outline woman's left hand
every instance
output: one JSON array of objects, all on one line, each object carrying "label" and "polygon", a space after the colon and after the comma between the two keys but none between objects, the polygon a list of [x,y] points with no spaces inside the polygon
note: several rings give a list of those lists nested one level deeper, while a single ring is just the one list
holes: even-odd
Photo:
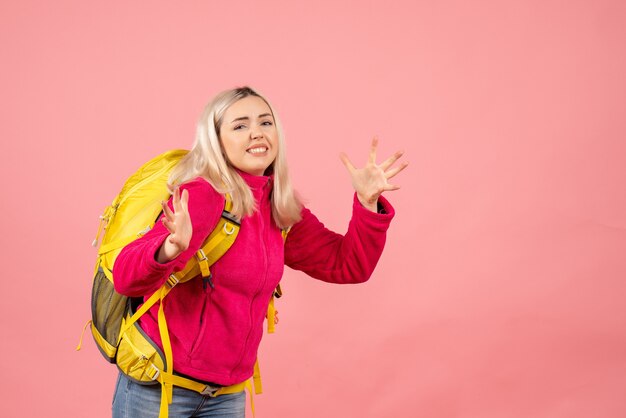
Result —
[{"label": "woman's left hand", "polygon": [[358,198],[363,206],[374,212],[377,212],[377,202],[380,195],[385,191],[391,191],[399,189],[401,187],[389,183],[388,180],[395,176],[401,171],[408,166],[408,162],[404,162],[397,167],[391,168],[394,163],[403,155],[403,151],[398,151],[379,165],[376,162],[376,157],[378,142],[378,138],[374,137],[371,144],[370,154],[367,164],[362,168],[355,168],[345,153],[341,153],[340,157],[343,163],[349,171],[352,178],[352,183]]}]

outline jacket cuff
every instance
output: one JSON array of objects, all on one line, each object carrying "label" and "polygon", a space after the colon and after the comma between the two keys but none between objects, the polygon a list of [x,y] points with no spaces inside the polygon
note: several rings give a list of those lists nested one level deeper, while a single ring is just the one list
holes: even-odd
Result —
[{"label": "jacket cuff", "polygon": [[169,235],[170,234],[165,234],[153,240],[150,244],[147,249],[147,253],[153,255],[147,259],[147,266],[151,272],[158,273],[163,273],[170,270],[175,269],[181,264],[181,256],[182,254],[166,263],[161,263],[157,261],[157,254],[160,248],[163,244]]},{"label": "jacket cuff", "polygon": [[359,215],[359,217],[366,219],[375,224],[379,224],[386,229],[395,215],[395,210],[393,207],[385,197],[381,195],[377,202],[378,212],[373,212],[363,206],[359,200],[355,191],[353,201],[353,209],[354,213]]}]

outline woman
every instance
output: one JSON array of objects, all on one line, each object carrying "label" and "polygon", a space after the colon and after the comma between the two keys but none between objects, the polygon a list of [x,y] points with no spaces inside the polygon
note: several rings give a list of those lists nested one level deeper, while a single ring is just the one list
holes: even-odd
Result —
[{"label": "woman", "polygon": [[[238,384],[252,377],[258,347],[263,333],[263,323],[270,298],[283,273],[284,265],[303,271],[314,278],[333,283],[360,283],[369,278],[383,250],[386,231],[395,211],[380,193],[398,189],[387,181],[406,167],[407,163],[391,168],[402,153],[398,152],[381,164],[376,164],[377,139],[373,139],[369,161],[364,168],[356,169],[343,153],[341,159],[350,173],[355,191],[352,219],[345,237],[330,231],[298,200],[291,186],[288,174],[281,125],[269,101],[248,86],[222,92],[207,105],[198,124],[195,145],[171,173],[168,186],[174,194],[168,203],[163,203],[163,216],[153,229],[124,248],[117,258],[113,270],[116,291],[127,296],[146,296],[157,290],[172,272],[180,270],[198,250],[221,216],[226,191],[233,197],[232,214],[241,219],[241,227],[234,245],[211,267],[212,277],[211,287],[198,278],[172,288],[164,305],[172,347],[174,369],[177,374],[219,387]],[[244,417],[245,392],[210,397],[175,386],[169,412],[171,416]],[[158,417],[161,392],[159,386],[143,386],[133,382],[120,373],[113,402],[113,417]],[[140,320],[141,329],[161,347],[157,321],[158,306],[154,306]],[[285,242],[280,232],[291,227]]]}]

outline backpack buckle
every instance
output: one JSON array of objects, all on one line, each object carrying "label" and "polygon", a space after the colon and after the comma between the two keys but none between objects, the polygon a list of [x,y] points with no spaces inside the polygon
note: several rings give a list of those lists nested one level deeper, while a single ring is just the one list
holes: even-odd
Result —
[{"label": "backpack buckle", "polygon": [[202,392],[200,392],[201,395],[213,397],[217,391],[221,389],[220,387],[214,387],[210,385],[206,385]]},{"label": "backpack buckle", "polygon": [[196,254],[196,258],[197,258],[199,262],[201,262],[207,259],[206,255],[203,250],[202,248],[198,250]]},{"label": "backpack buckle", "polygon": [[178,278],[175,274],[172,274],[168,277],[167,282],[168,286],[171,288],[172,288],[178,284],[180,280]]},{"label": "backpack buckle", "polygon": [[236,228],[235,225],[231,225],[231,227],[229,230],[227,227],[228,223],[226,221],[223,226],[223,230],[226,235],[232,235],[235,231]]},{"label": "backpack buckle", "polygon": [[154,370],[154,374],[152,375],[148,373],[146,374],[152,379],[150,380],[156,381],[158,378],[160,374],[160,371],[154,364],[150,363],[150,365]]},{"label": "backpack buckle", "polygon": [[210,271],[208,259],[203,249],[199,249],[196,253],[196,257],[198,260],[198,264],[200,267],[201,273],[203,277],[211,276],[210,275]]}]

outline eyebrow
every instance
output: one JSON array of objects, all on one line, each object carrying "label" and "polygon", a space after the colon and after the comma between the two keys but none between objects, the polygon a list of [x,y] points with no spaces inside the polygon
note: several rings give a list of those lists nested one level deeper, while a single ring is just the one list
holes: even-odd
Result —
[{"label": "eyebrow", "polygon": [[[249,120],[249,117],[245,116],[244,117],[240,117],[235,119],[230,122],[233,123],[237,121],[244,120]],[[270,113],[259,114],[258,118],[261,118],[267,116],[272,116],[272,114]]]}]

